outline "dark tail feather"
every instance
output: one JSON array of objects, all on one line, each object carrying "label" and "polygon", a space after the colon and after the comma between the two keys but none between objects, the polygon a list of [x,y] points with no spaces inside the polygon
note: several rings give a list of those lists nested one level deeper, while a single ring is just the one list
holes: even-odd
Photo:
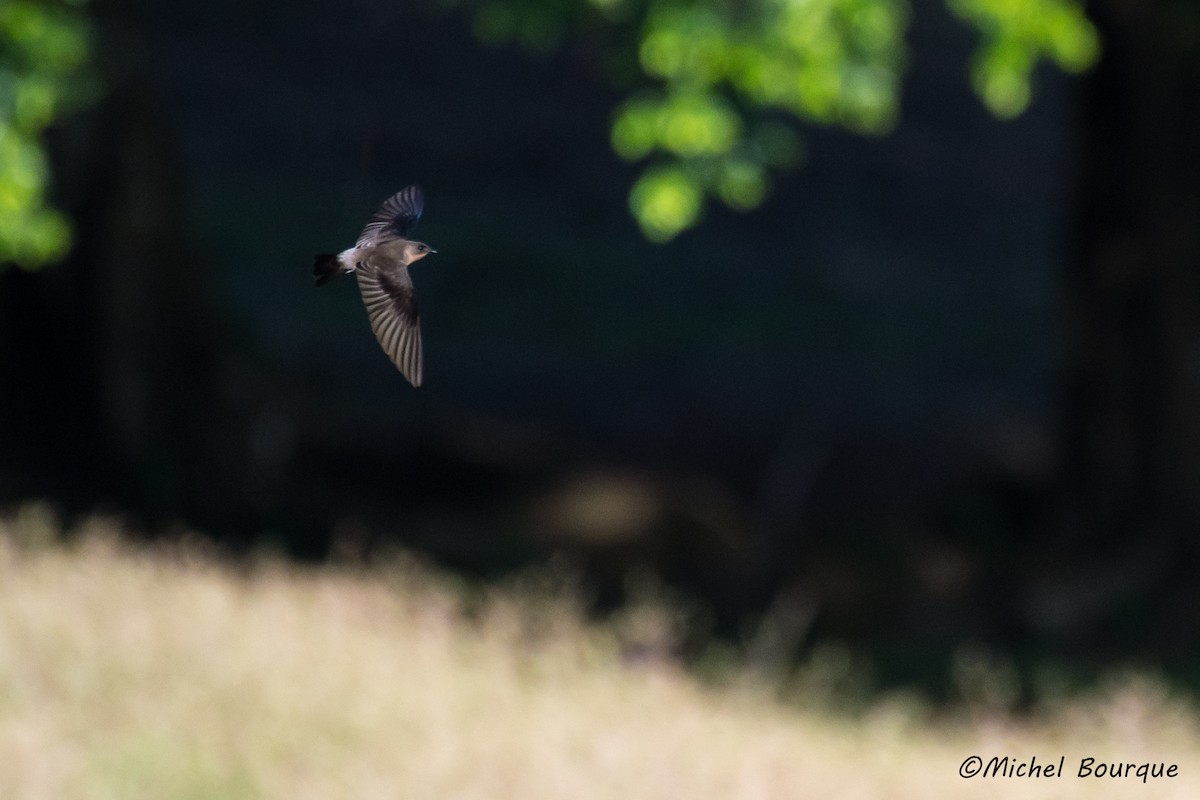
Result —
[{"label": "dark tail feather", "polygon": [[314,277],[316,286],[320,286],[339,274],[342,271],[339,262],[338,256],[333,254],[321,254],[316,256],[315,255],[312,273]]}]

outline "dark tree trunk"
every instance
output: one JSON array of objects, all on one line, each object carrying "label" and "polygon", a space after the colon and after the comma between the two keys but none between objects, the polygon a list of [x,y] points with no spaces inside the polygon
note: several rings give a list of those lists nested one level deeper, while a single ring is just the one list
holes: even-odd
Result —
[{"label": "dark tree trunk", "polygon": [[1195,40],[1184,35],[1200,18],[1195,6],[1182,0],[1094,0],[1088,10],[1103,36],[1104,53],[1088,82],[1084,108],[1077,255],[1068,279],[1067,406],[1068,454],[1066,468],[1068,508],[1065,543],[1116,544],[1130,535],[1150,535],[1173,549],[1200,531],[1200,58]]},{"label": "dark tree trunk", "polygon": [[116,74],[104,99],[57,133],[54,150],[65,206],[76,220],[76,245],[67,261],[32,274],[9,272],[0,295],[0,365],[8,383],[0,388],[0,451],[20,467],[10,476],[0,471],[0,498],[50,494],[75,509],[110,503],[160,519],[217,520],[234,499],[242,468],[241,421],[233,418],[220,389],[220,336],[206,274],[201,269],[186,226],[186,201],[179,159],[150,94],[136,77]]}]

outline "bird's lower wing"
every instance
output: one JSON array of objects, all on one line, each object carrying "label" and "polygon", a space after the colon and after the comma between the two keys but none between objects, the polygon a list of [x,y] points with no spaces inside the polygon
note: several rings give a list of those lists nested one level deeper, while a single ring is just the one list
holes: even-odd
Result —
[{"label": "bird's lower wing", "polygon": [[372,328],[381,346],[392,361],[413,386],[420,386],[422,380],[423,358],[419,319],[411,280],[405,266],[379,268],[369,263],[362,263],[356,271],[360,291],[369,316]]}]

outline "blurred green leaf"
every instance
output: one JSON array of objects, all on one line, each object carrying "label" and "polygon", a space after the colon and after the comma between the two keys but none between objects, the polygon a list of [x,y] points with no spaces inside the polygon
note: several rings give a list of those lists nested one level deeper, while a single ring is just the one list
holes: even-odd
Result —
[{"label": "blurred green leaf", "polygon": [[751,161],[730,161],[725,163],[717,186],[718,194],[727,205],[738,210],[749,210],[758,206],[766,195],[768,187],[765,171],[761,164]]},{"label": "blurred green leaf", "polygon": [[972,85],[990,110],[1000,118],[1013,118],[1028,108],[1033,93],[1032,80],[1034,70],[1040,60],[1048,59],[1069,72],[1079,72],[1091,66],[1099,56],[1100,48],[1099,36],[1077,0],[946,0],[951,11],[979,29],[983,39],[971,65]]},{"label": "blurred green leaf", "polygon": [[621,156],[631,160],[641,159],[657,148],[684,158],[728,153],[741,138],[742,119],[720,96],[697,92],[683,92],[670,97],[658,99],[640,99],[620,109],[613,127],[613,146]]},{"label": "blurred green leaf", "polygon": [[42,139],[45,129],[56,121],[65,109],[81,97],[88,52],[88,28],[80,3],[61,0],[4,0],[0,5],[0,264],[13,263],[30,269],[62,258],[70,247],[72,229],[64,216],[48,207],[45,196],[49,175]]},{"label": "blurred green leaf", "polygon": [[697,222],[702,206],[702,197],[696,183],[680,167],[651,168],[636,182],[631,192],[630,201],[631,209],[647,237],[653,241],[666,241]]},{"label": "blurred green leaf", "polygon": [[[894,122],[904,62],[903,40],[908,8],[899,0],[757,0],[736,8],[721,2],[684,3],[653,0],[647,4],[639,54],[645,75],[661,80],[666,97],[658,101],[638,100],[619,111],[614,122],[614,147],[625,159],[656,158],[657,164],[674,164],[676,180],[687,182],[694,197],[715,197],[735,209],[748,210],[760,204],[768,193],[767,171],[795,165],[798,147],[790,127],[767,121],[780,112],[792,118],[817,124],[838,124],[870,135],[886,132]],[[700,207],[684,225],[665,229],[641,216],[646,206],[632,205],[644,229],[657,231],[656,239],[666,240],[698,220]]]},{"label": "blurred green leaf", "polygon": [[[795,167],[801,160],[796,123],[837,125],[868,136],[888,133],[898,118],[900,87],[907,58],[905,35],[910,11],[906,0],[587,0],[442,0],[473,9],[477,36],[490,42],[524,41],[532,50],[554,46],[571,28],[609,26],[629,35],[613,35],[613,42],[633,41],[644,84],[615,111],[611,133],[612,147],[624,160],[648,162],[631,193],[630,208],[649,238],[665,242],[698,222],[707,198],[715,198],[738,210],[757,208],[768,194],[771,172]],[[1077,0],[945,0],[953,12],[979,29],[984,38],[970,68],[971,82],[987,107],[1001,119],[1019,115],[1031,101],[1033,69],[1047,58],[1070,72],[1086,69],[1099,57],[1099,39]],[[546,20],[546,36],[522,36],[532,19]]]}]

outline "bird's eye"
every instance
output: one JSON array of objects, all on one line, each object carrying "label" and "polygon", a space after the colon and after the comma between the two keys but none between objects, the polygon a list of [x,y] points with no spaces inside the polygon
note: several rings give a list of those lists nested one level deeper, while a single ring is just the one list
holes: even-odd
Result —
[{"label": "bird's eye", "polygon": [[423,244],[418,246],[419,253],[420,252],[426,252],[428,248],[424,245]]}]

